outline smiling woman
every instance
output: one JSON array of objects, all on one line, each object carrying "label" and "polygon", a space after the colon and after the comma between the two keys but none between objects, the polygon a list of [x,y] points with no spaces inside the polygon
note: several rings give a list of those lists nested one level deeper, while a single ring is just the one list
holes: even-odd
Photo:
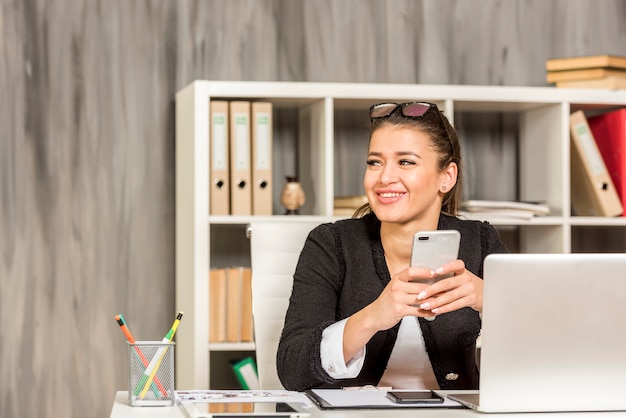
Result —
[{"label": "smiling woman", "polygon": [[[371,129],[366,171],[363,182],[368,202],[350,219],[321,225],[313,230],[304,245],[294,276],[294,283],[277,357],[278,374],[286,389],[301,390],[326,384],[332,386],[379,385],[410,389],[476,389],[479,381],[474,349],[481,325],[483,259],[489,254],[508,251],[495,228],[486,223],[459,219],[455,216],[460,202],[461,162],[460,147],[456,132],[434,104],[425,102],[384,103],[370,107]],[[410,266],[412,244],[415,233],[438,230],[458,230],[461,236],[459,258],[434,270]]]}]

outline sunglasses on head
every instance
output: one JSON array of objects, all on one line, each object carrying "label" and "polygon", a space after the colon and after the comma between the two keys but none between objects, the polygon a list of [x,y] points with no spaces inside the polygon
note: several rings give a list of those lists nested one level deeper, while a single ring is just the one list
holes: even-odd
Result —
[{"label": "sunglasses on head", "polygon": [[394,113],[399,108],[402,115],[411,118],[419,118],[423,116],[432,109],[436,111],[439,114],[438,108],[436,104],[427,102],[406,102],[404,103],[384,103],[376,104],[370,107],[370,111],[369,113],[370,119],[378,119],[387,117]]},{"label": "sunglasses on head", "polygon": [[371,121],[388,117],[399,109],[403,117],[417,119],[422,117],[427,113],[432,110],[438,115],[441,125],[444,129],[453,153],[454,153],[454,148],[447,127],[439,110],[436,104],[428,102],[415,102],[393,103],[384,103],[376,104],[370,107],[369,114]]}]

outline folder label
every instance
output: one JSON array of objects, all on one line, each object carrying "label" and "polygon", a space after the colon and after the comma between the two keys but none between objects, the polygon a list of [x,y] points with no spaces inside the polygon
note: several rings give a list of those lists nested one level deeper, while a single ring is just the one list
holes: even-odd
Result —
[{"label": "folder label", "polygon": [[257,113],[256,126],[258,130],[256,139],[255,168],[262,170],[270,170],[271,158],[270,154],[271,147],[270,140],[271,136],[270,127],[270,115],[267,113]]},{"label": "folder label", "polygon": [[229,157],[229,122],[228,103],[225,101],[210,101],[210,122],[209,167],[210,171],[209,176],[209,215],[228,215],[230,212],[230,200]]},{"label": "folder label", "polygon": [[230,149],[231,211],[231,215],[252,215],[251,192],[251,131],[250,102],[246,101],[230,101]]},{"label": "folder label", "polygon": [[578,139],[584,153],[588,159],[589,167],[594,175],[601,175],[605,173],[605,168],[604,163],[595,143],[595,139],[591,136],[590,132],[585,123],[576,123],[574,128],[578,136]]},{"label": "folder label", "polygon": [[235,133],[234,144],[235,148],[234,152],[235,158],[235,168],[238,170],[249,170],[250,166],[249,155],[250,155],[249,140],[249,135],[248,114],[234,114],[235,122]]},{"label": "folder label", "polygon": [[213,137],[211,153],[212,157],[212,168],[215,170],[228,170],[227,125],[227,117],[225,113],[217,112],[213,114]]}]

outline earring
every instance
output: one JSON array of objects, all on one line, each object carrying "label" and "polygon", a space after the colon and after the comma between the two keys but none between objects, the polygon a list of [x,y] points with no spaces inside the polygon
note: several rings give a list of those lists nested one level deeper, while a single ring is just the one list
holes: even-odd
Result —
[{"label": "earring", "polygon": [[442,186],[442,191],[445,192],[447,191],[447,186],[445,185]]}]

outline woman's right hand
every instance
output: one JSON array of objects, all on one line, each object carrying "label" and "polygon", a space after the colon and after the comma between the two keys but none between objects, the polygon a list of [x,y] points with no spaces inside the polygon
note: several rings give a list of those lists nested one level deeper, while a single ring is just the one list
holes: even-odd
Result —
[{"label": "woman's right hand", "polygon": [[414,316],[429,317],[435,315],[430,311],[425,310],[418,308],[421,302],[418,298],[419,293],[428,286],[431,281],[435,276],[435,273],[430,269],[418,267],[408,267],[393,276],[385,288],[376,300],[368,306],[371,310],[370,315],[377,320],[377,331],[389,329],[397,324],[404,316]]},{"label": "woman's right hand", "polygon": [[388,284],[374,301],[348,318],[344,330],[343,349],[346,362],[362,349],[377,332],[391,328],[401,321],[404,316],[421,316],[425,317],[434,316],[432,312],[423,310],[419,308],[418,294],[427,287],[434,274],[430,269],[415,267],[409,267],[392,276]]}]

